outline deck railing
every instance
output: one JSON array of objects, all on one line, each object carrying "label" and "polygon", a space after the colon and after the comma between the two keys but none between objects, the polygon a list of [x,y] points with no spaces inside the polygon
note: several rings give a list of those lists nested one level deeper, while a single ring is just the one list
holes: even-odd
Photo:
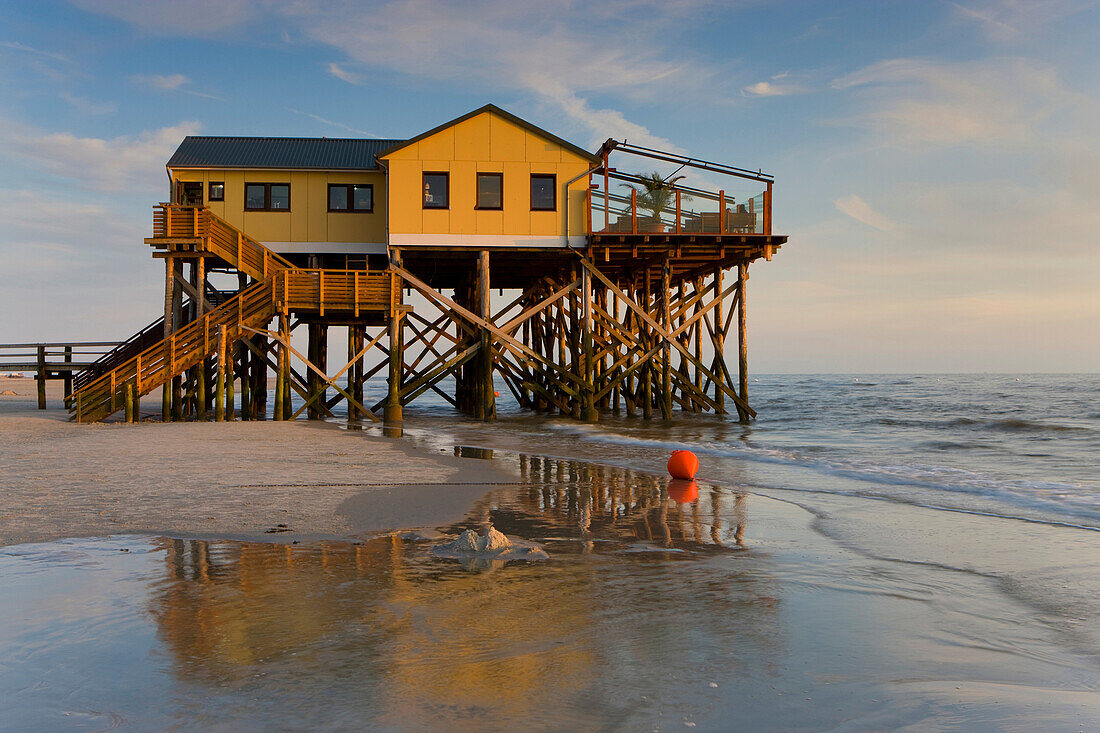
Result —
[{"label": "deck railing", "polygon": [[362,310],[389,310],[396,304],[397,292],[394,275],[390,271],[315,269],[290,269],[276,275],[276,298],[279,304],[290,310],[303,311],[317,311],[319,315],[325,315],[326,311],[348,312],[357,318]]},{"label": "deck railing", "polygon": [[745,181],[746,185],[737,189],[713,191],[685,186],[672,185],[663,189],[661,197],[647,196],[642,177],[618,172],[594,176],[593,185],[587,193],[587,221],[589,234],[667,234],[678,235],[771,234],[771,185],[760,191],[759,182]]}]

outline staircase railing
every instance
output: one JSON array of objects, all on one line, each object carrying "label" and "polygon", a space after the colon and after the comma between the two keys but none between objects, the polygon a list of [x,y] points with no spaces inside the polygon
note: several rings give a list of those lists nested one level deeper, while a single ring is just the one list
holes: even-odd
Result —
[{"label": "staircase railing", "polygon": [[232,342],[244,335],[243,326],[254,328],[266,325],[277,311],[272,277],[254,284],[217,308],[183,327],[92,382],[74,394],[72,406],[77,421],[84,422],[99,420],[122,408],[125,404],[128,389],[132,387],[134,396],[143,395],[164,384],[176,375],[198,363],[216,349],[220,328],[225,325],[228,342]]},{"label": "staircase railing", "polygon": [[290,262],[203,207],[186,206],[164,203],[154,207],[153,226],[153,239],[203,239],[205,248],[228,262],[237,269],[256,279],[265,278],[280,270],[294,267]]}]

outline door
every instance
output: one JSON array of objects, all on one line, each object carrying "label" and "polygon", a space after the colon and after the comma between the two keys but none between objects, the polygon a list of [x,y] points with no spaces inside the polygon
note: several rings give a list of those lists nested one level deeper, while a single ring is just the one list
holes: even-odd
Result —
[{"label": "door", "polygon": [[203,182],[182,182],[182,190],[180,203],[185,206],[203,206]]}]

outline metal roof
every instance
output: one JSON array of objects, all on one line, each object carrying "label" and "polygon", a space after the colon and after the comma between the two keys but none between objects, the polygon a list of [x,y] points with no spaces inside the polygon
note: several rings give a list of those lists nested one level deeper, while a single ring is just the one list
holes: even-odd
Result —
[{"label": "metal roof", "polygon": [[403,140],[381,139],[231,137],[187,136],[167,164],[169,168],[272,168],[295,169],[377,169],[376,154],[400,144]]}]

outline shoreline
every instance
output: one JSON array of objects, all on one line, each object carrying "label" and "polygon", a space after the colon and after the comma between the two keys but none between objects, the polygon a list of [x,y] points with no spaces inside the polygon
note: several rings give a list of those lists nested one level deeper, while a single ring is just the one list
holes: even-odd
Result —
[{"label": "shoreline", "polygon": [[[0,404],[0,498],[0,546],[122,534],[158,535],[209,540],[220,539],[282,543],[356,539],[358,535],[396,528],[433,527],[461,519],[491,485],[516,480],[482,460],[429,452],[402,441],[345,430],[329,423],[267,421],[73,424],[59,407],[41,411],[35,408],[32,379],[29,395],[5,396]],[[60,395],[48,395],[49,405],[58,403]]]}]

